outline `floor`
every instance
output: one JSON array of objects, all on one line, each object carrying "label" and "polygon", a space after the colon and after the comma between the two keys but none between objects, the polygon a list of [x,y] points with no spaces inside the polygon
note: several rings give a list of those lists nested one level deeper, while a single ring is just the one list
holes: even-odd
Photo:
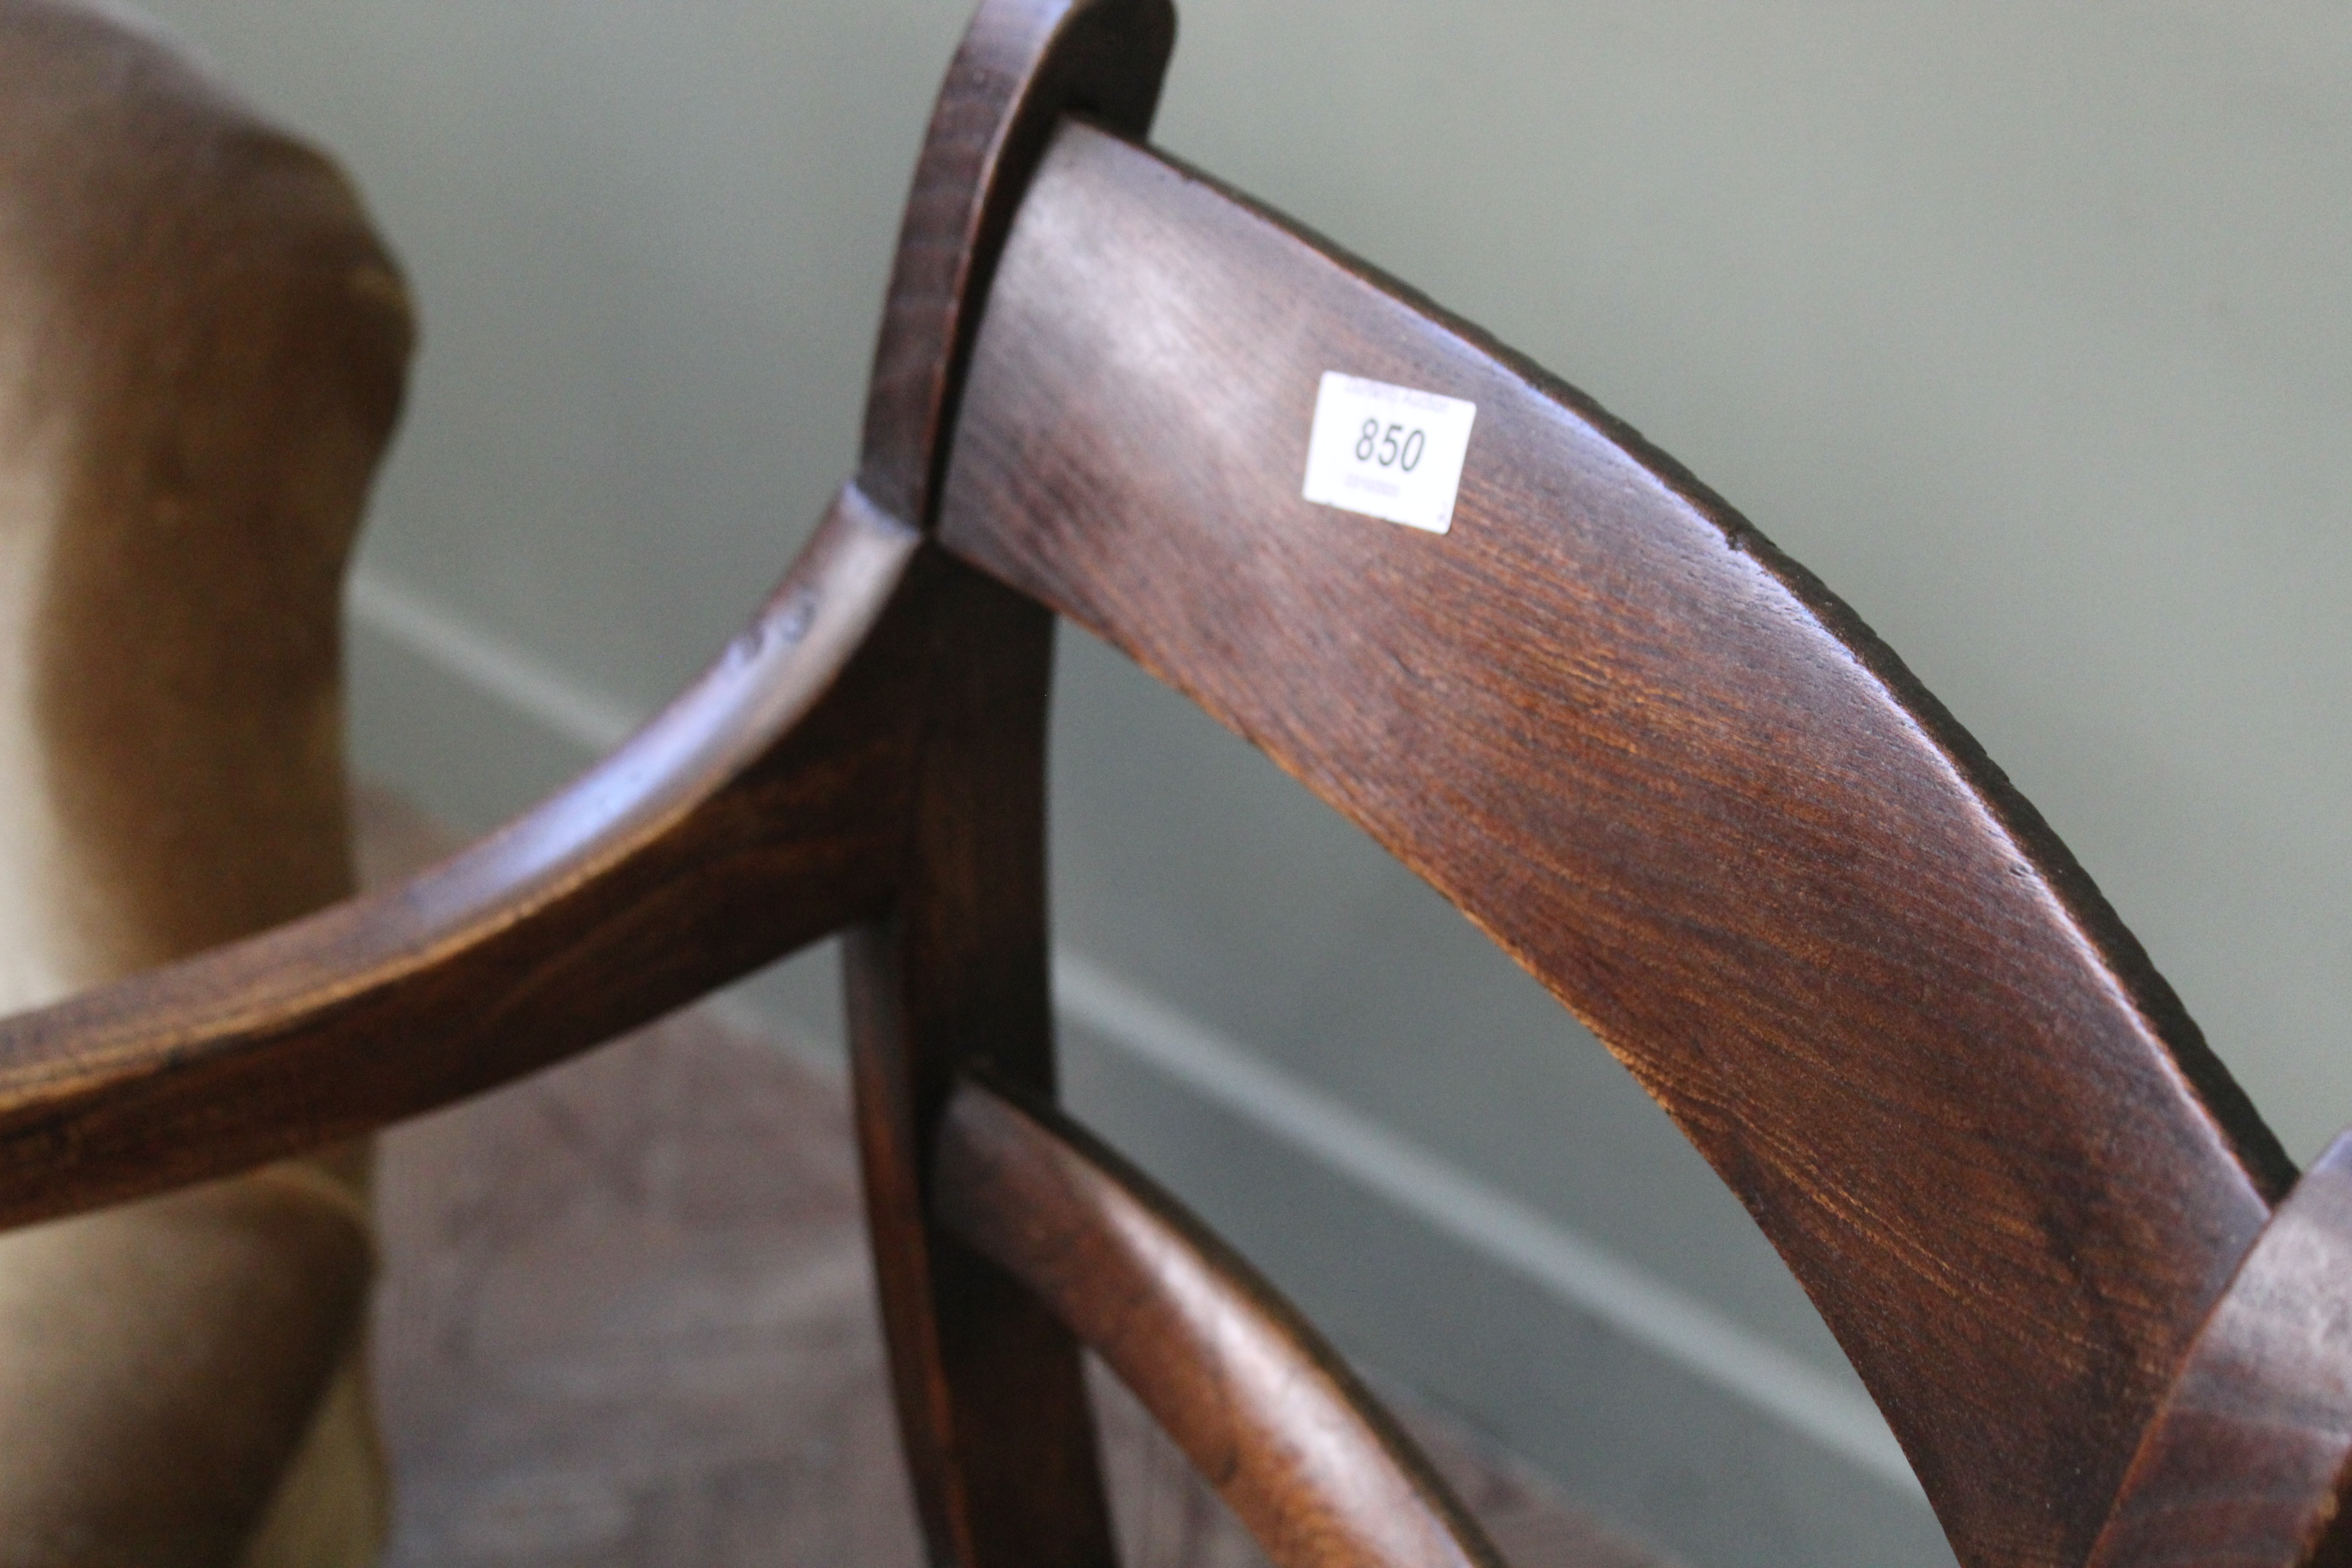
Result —
[{"label": "floor", "polygon": [[[515,1087],[400,1129],[384,1139],[378,1182],[385,1267],[373,1330],[380,1408],[399,1494],[390,1568],[724,1568],[753,1563],[803,1568],[918,1568],[920,1560],[886,1394],[843,1092],[770,1041],[746,1037],[696,1010]],[[1096,1384],[1118,1526],[1128,1568],[1236,1568],[1263,1562],[1246,1535],[1107,1375]],[[1455,1423],[1409,1406],[1401,1412],[1516,1568],[1644,1568],[1662,1560],[1613,1536],[1537,1477]],[[367,855],[377,876],[430,856],[436,836],[394,803],[374,798],[362,815]]]}]

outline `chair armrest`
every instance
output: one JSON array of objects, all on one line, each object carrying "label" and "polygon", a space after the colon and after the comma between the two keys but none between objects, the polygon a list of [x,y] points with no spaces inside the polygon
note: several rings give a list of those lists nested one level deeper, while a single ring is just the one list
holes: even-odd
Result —
[{"label": "chair armrest", "polygon": [[891,822],[919,659],[900,629],[919,623],[929,578],[908,569],[917,536],[874,509],[848,487],[767,606],[694,686],[610,756],[511,825],[401,884],[251,938],[0,1023],[0,1225],[18,1225],[214,1176],[331,1142],[485,1089],[608,1038],[883,906],[887,895]]}]

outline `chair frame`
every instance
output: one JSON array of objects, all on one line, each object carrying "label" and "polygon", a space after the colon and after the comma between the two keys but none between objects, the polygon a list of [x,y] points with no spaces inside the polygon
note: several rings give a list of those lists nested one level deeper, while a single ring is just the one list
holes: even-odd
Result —
[{"label": "chair frame", "polygon": [[[0,1026],[0,1220],[20,1223],[237,1170],[445,1104],[584,1049],[813,940],[845,930],[858,1136],[902,1431],[932,1556],[964,1568],[1080,1568],[1113,1560],[1076,1345],[1103,1348],[1283,1563],[1485,1563],[1492,1553],[1313,1333],[1167,1201],[1055,1113],[1043,862],[1046,715],[1055,616],[1087,625],[1258,745],[1444,892],[1594,1028],[1722,1173],[1792,1267],[1886,1414],[1964,1563],[2341,1562],[2352,1531],[2335,1523],[2352,1441],[2352,1333],[2329,1304],[2352,1248],[2352,1157],[2334,1151],[2303,1181],[2091,881],[1969,737],[1851,612],[1692,477],[1571,388],[1320,239],[1141,145],[1174,35],[1165,0],[986,0],[948,74],[917,172],[884,315],[859,468],[766,607],[699,681],[614,753],[524,817],[403,886]],[[1480,409],[1455,530],[1440,540],[1311,507],[1297,485],[1315,379],[1329,368],[1451,390]],[[1152,1376],[1168,1344],[1268,1346],[1207,1373]]]}]

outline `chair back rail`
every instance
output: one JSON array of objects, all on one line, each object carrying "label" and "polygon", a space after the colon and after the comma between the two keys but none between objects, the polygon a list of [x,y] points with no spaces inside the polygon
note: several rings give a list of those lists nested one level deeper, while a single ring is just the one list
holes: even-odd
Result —
[{"label": "chair back rail", "polygon": [[1005,1268],[1105,1360],[1247,1526],[1277,1568],[1503,1568],[1499,1557],[1415,1447],[1310,1325],[1240,1259],[1138,1172],[1050,1107],[974,1078],[959,1084],[941,1120],[933,1178],[936,1210],[949,1230]]},{"label": "chair back rail", "polygon": [[[2085,876],[1969,738],[1842,604],[1676,466],[1561,383],[1360,264],[1170,160],[1073,121],[1046,153],[1000,261],[958,423],[939,533],[946,548],[1108,639],[1270,755],[1441,889],[1583,1018],[1678,1121],[1779,1246],[1878,1399],[1967,1563],[2080,1563],[2136,1441],[2202,1317],[2294,1174],[2288,1161]],[[1451,531],[1435,534],[1305,501],[1301,485],[1319,377],[1334,371],[1469,401],[1476,409]]]}]

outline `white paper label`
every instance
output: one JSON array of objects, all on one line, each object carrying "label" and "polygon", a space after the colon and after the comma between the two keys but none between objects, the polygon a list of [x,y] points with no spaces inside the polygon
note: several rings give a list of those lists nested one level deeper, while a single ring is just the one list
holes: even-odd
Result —
[{"label": "white paper label", "polygon": [[1438,533],[1449,530],[1475,410],[1472,402],[1328,371],[1321,377],[1311,430],[1303,491],[1307,500]]}]

